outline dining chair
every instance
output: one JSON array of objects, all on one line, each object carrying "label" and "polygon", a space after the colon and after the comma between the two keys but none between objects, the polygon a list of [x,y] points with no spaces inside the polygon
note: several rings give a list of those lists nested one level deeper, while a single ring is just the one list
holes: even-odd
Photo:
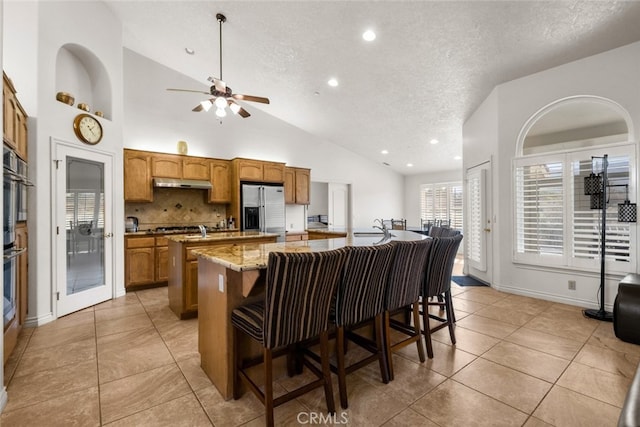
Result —
[{"label": "dining chair", "polygon": [[448,227],[438,226],[431,226],[429,232],[428,236],[433,237],[453,237],[457,235],[461,234],[460,230],[454,229]]},{"label": "dining chair", "polygon": [[[238,307],[232,311],[231,319],[233,327],[234,363],[233,394],[234,399],[240,398],[240,381],[248,386],[265,406],[266,425],[274,426],[274,408],[323,385],[328,412],[335,413],[329,361],[328,328],[330,306],[340,279],[346,256],[344,248],[322,252],[308,252],[296,253],[274,252],[269,253],[265,282],[265,298],[258,302]],[[316,380],[276,398],[273,395],[273,358],[289,354],[290,346],[315,337],[320,337],[321,370],[303,356],[302,363],[316,376]],[[239,343],[242,333],[259,343],[262,348],[262,358],[243,358]],[[264,392],[250,376],[247,369],[263,363],[264,377]]]},{"label": "dining chair", "polygon": [[406,230],[406,219],[391,219],[391,229],[396,230]]},{"label": "dining chair", "polygon": [[[378,359],[382,380],[385,384],[389,382],[383,336],[383,326],[384,296],[389,272],[394,254],[395,246],[391,242],[383,245],[375,246],[347,247],[347,256],[342,277],[337,289],[336,295],[334,319],[336,330],[336,356],[337,364],[335,368],[338,377],[341,407],[347,410],[348,404],[346,385],[346,375]],[[345,367],[345,357],[347,338],[372,354]],[[354,331],[357,329],[373,319],[373,340],[366,337]]]},{"label": "dining chair", "polygon": [[[431,338],[431,333],[448,326],[452,344],[456,343],[454,329],[455,317],[450,289],[451,289],[451,277],[456,255],[463,237],[461,233],[453,237],[443,237],[435,238],[428,262],[425,278],[422,289],[421,307],[423,326],[428,357],[433,359],[433,352]],[[439,306],[445,313],[445,318],[429,313],[429,306]],[[431,329],[429,323],[430,318],[441,322]],[[433,302],[432,297],[439,297]]]},{"label": "dining chair", "polygon": [[[433,239],[426,239],[418,241],[394,241],[395,253],[388,277],[385,295],[385,309],[383,318],[385,331],[384,337],[388,374],[391,381],[394,377],[392,356],[393,352],[414,342],[416,343],[420,361],[424,362],[425,358],[420,325],[419,301]],[[413,322],[402,321],[392,318],[393,314],[406,312],[409,309],[413,314]],[[409,337],[391,343],[391,329],[402,332]]]}]

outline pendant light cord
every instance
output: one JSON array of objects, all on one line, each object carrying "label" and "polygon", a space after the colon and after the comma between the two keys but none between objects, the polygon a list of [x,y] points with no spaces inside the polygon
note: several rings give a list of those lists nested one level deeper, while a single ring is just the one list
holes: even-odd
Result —
[{"label": "pendant light cord", "polygon": [[222,27],[223,19],[220,17],[218,17],[219,27],[219,40],[220,64],[220,80],[223,80],[222,71]]}]

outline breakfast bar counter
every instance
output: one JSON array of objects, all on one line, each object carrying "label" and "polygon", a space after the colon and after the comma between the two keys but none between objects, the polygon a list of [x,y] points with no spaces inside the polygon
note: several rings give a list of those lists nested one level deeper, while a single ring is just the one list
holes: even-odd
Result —
[{"label": "breakfast bar counter", "polygon": [[[346,237],[333,239],[257,244],[241,244],[210,247],[192,250],[198,258],[198,304],[199,350],[201,357],[201,366],[225,400],[231,399],[233,395],[233,363],[234,359],[231,311],[238,306],[264,298],[264,282],[269,252],[320,252],[348,246],[365,246],[385,243],[391,240],[421,240],[429,237],[414,232],[393,230],[391,238],[385,238],[382,234],[366,232],[349,232]],[[260,355],[262,350],[251,340],[240,342],[239,347],[243,354]]]}]

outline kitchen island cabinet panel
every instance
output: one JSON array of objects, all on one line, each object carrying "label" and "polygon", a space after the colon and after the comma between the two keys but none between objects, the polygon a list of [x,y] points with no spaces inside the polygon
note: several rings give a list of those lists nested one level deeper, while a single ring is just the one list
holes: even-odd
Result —
[{"label": "kitchen island cabinet panel", "polygon": [[[215,246],[232,246],[247,243],[274,243],[278,235],[270,233],[248,232],[222,232],[208,235],[207,237],[177,235],[169,237],[169,274],[168,287],[169,307],[181,320],[198,316],[198,258],[193,251],[206,249]],[[213,278],[212,281],[217,282],[217,278]]]},{"label": "kitchen island cabinet panel", "polygon": [[153,194],[151,168],[151,156],[147,153],[139,151],[124,149],[124,197],[125,201],[138,202],[153,202]]},{"label": "kitchen island cabinet panel", "polygon": [[168,281],[169,268],[168,263],[168,246],[162,247],[155,247],[155,270],[156,268],[155,280],[158,282],[164,282]]}]

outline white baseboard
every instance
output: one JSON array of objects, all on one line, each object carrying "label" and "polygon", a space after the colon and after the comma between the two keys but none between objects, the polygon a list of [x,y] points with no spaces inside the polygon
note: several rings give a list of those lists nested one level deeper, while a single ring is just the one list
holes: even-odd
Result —
[{"label": "white baseboard", "polygon": [[[599,307],[592,302],[594,301],[585,300],[577,298],[571,298],[564,296],[543,292],[534,291],[510,286],[499,285],[494,283],[490,286],[497,290],[506,292],[518,295],[531,297],[564,304],[587,308],[598,309]],[[605,310],[612,311],[613,307],[613,304],[605,304]]]},{"label": "white baseboard", "polygon": [[28,317],[26,318],[24,326],[27,327],[35,327],[43,325],[52,321],[56,319],[55,318],[51,312],[46,314],[45,314],[38,317]]}]

